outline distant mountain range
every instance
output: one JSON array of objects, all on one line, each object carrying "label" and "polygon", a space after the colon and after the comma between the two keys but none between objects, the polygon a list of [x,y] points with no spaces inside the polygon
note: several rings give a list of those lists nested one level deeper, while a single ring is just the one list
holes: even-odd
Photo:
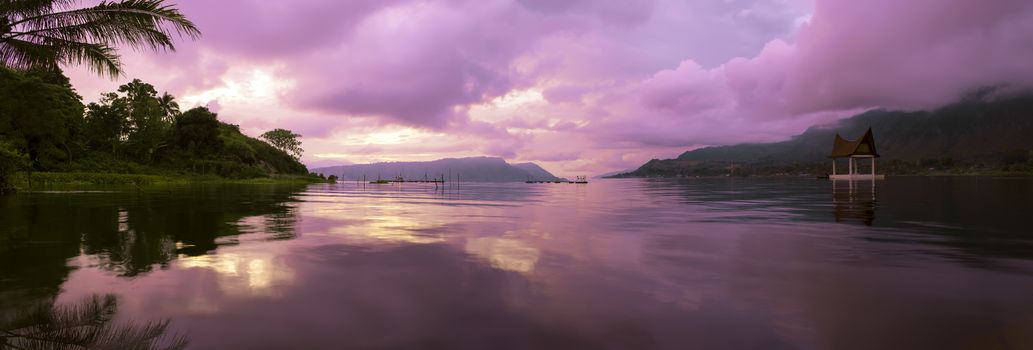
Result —
[{"label": "distant mountain range", "polygon": [[821,174],[830,170],[831,164],[827,156],[831,150],[833,138],[837,132],[847,139],[859,138],[869,126],[873,129],[876,147],[880,155],[880,172],[892,174],[922,173],[931,170],[959,172],[998,170],[1030,172],[1033,167],[1033,95],[991,99],[979,95],[932,111],[902,111],[874,110],[845,119],[834,125],[813,127],[787,141],[772,143],[759,143],[709,147],[686,152],[675,159],[652,160],[633,171],[613,176],[628,177],[742,175],[789,173]]},{"label": "distant mountain range", "polygon": [[365,176],[366,180],[391,179],[401,176],[407,179],[431,179],[450,176],[454,179],[458,175],[460,181],[487,182],[513,182],[531,180],[553,181],[562,180],[534,163],[525,163],[509,164],[503,158],[487,157],[469,157],[465,158],[449,158],[423,162],[391,162],[367,164],[359,164],[325,167],[313,169],[312,172],[337,176],[342,180],[360,180]]}]

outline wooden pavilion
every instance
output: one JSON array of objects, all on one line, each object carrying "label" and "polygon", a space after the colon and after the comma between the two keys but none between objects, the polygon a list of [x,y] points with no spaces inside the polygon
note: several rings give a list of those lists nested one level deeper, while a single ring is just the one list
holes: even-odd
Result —
[{"label": "wooden pavilion", "polygon": [[[870,127],[861,138],[854,140],[846,140],[837,133],[835,137],[832,150],[829,157],[833,159],[833,170],[829,178],[833,180],[869,180],[884,179],[885,175],[876,175],[875,170],[875,158],[881,157],[876,150],[874,138]],[[848,174],[836,174],[836,158],[848,158]],[[858,159],[870,159],[871,163],[871,170],[870,174],[862,174],[858,172]]]}]

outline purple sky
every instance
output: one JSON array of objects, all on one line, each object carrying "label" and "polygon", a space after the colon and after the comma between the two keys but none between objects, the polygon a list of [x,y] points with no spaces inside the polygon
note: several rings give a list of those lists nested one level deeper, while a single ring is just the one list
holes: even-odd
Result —
[{"label": "purple sky", "polygon": [[312,166],[481,155],[500,156],[512,161],[533,161],[562,176],[585,175],[634,168],[651,158],[668,158],[697,146],[782,140],[815,124],[827,123],[871,107],[922,109],[943,105],[976,88],[990,85],[1027,90],[1033,83],[1033,0],[488,0],[292,0],[173,0],[205,33],[199,41],[182,41],[174,54],[124,51],[126,77],[116,82],[73,67],[69,73],[80,92],[89,102],[128,79],[140,78],[176,95],[184,106],[209,105],[218,110],[221,120],[238,124],[252,136],[279,126],[304,134],[305,163]]}]

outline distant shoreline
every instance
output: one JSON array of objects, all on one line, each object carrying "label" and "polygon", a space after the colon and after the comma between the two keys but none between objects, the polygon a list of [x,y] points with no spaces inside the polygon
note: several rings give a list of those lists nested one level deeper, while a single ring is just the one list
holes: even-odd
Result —
[{"label": "distant shoreline", "polygon": [[[822,174],[800,174],[796,175],[788,174],[776,174],[722,175],[695,175],[673,176],[653,176],[647,175],[643,176],[623,174],[600,177],[600,179],[673,179],[696,178],[816,178]],[[989,171],[985,172],[956,173],[944,172],[934,172],[915,174],[883,174],[887,177],[970,177],[1025,178],[1033,177],[1033,172],[1028,172]]]}]

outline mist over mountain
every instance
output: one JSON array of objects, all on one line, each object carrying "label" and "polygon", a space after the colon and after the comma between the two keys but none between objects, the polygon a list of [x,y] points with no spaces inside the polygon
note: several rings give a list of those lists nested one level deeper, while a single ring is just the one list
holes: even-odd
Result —
[{"label": "mist over mountain", "polygon": [[487,182],[512,182],[525,181],[529,179],[540,180],[562,180],[534,163],[527,163],[509,164],[503,158],[489,157],[468,157],[466,158],[448,158],[423,162],[391,162],[347,165],[317,168],[311,171],[327,175],[336,175],[342,180],[360,180],[365,176],[365,180],[374,180],[378,178],[391,179],[401,176],[407,179],[431,179],[445,177],[454,179],[457,175],[460,181]]},{"label": "mist over mountain", "polygon": [[985,93],[932,111],[905,111],[873,110],[845,119],[834,125],[811,127],[803,133],[784,142],[744,144],[710,147],[685,152],[675,159],[652,160],[634,171],[617,175],[617,177],[686,176],[702,175],[796,173],[821,174],[831,170],[831,161],[827,158],[836,132],[848,139],[858,138],[871,126],[877,149],[882,157],[879,161],[881,172],[892,174],[908,174],[931,170],[962,172],[988,170],[1027,171],[1033,161],[1033,94],[1003,98],[988,98]]}]

